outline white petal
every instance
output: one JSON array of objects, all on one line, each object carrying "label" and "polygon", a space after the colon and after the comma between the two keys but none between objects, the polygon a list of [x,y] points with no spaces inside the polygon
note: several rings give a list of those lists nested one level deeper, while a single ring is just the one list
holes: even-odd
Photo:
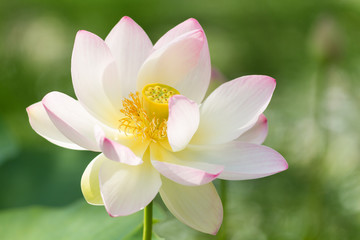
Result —
[{"label": "white petal", "polygon": [[172,41],[178,37],[186,33],[190,32],[194,30],[203,30],[201,26],[196,19],[191,18],[179,24],[173,28],[171,29],[158,40],[154,46],[154,49],[158,49],[163,47],[167,45]]},{"label": "white petal", "polygon": [[144,156],[144,163],[136,166],[132,166],[109,160],[104,162],[100,170],[100,188],[105,207],[109,214],[114,217],[129,215],[142,209],[150,203],[158,193],[161,183],[160,175],[152,166],[149,160],[149,156]]},{"label": "white petal", "polygon": [[258,119],[258,120],[254,126],[240,136],[237,140],[237,141],[253,143],[258,144],[262,144],[265,140],[267,136],[268,132],[268,126],[267,119],[264,114],[261,114]]},{"label": "white petal", "polygon": [[[121,117],[120,111],[113,106],[105,92],[103,82],[103,77],[107,83],[114,83],[119,80],[115,61],[109,49],[103,40],[97,36],[87,31],[79,31],[76,36],[71,62],[71,71],[74,88],[76,95],[79,100],[86,108],[89,112],[102,121],[114,127],[118,124],[119,117]],[[116,84],[113,88],[117,88]]]},{"label": "white petal", "polygon": [[200,122],[198,130],[195,134],[191,142],[193,144],[214,144],[225,143],[234,140],[255,123],[260,115],[266,108],[272,96],[276,83],[274,79],[267,76],[253,75],[239,78],[223,84],[214,91],[205,101],[201,106],[200,111]]},{"label": "white petal", "polygon": [[[128,137],[127,142],[129,145],[124,145],[116,141],[111,140],[111,139],[106,137],[105,132],[99,127],[95,127],[95,134],[100,147],[105,156],[110,159],[114,161],[131,165],[138,165],[144,162],[141,159],[144,153],[148,146],[148,142],[137,141],[134,137]],[[133,149],[138,150],[136,155],[132,150]],[[132,149],[129,149],[130,145],[131,145]],[[123,142],[126,140],[124,138]]]},{"label": "white petal", "polygon": [[[198,64],[186,77],[183,81],[183,84],[181,92],[184,95],[198,103],[201,103],[204,97],[210,82],[211,68],[210,57],[208,45],[207,40],[205,35],[205,40],[202,48],[200,54],[200,58]],[[196,19],[191,18],[187,20],[168,31],[164,36],[160,38],[158,42],[155,44],[154,49],[159,49],[166,46],[172,41],[178,37],[184,34],[194,30],[199,30],[203,31],[201,26]]]},{"label": "white petal", "polygon": [[200,118],[199,113],[199,106],[194,102],[181,95],[177,95],[170,98],[169,105],[169,115],[167,125],[167,134],[169,143],[173,151],[179,151],[185,148],[198,128]]},{"label": "white petal", "polygon": [[237,180],[254,179],[272,175],[287,169],[288,165],[285,159],[276,151],[268,147],[260,145],[235,141],[225,144],[214,145],[188,146],[183,152],[176,153],[178,157],[185,159],[188,158],[194,158],[201,162],[222,165],[225,167],[223,172],[217,177],[219,178],[229,180]]},{"label": "white petal", "polygon": [[86,168],[82,176],[81,181],[81,188],[83,195],[85,199],[89,204],[96,205],[103,205],[103,201],[101,197],[99,181],[99,174],[100,168],[102,164],[106,159],[103,154],[99,154],[96,158],[92,160]]},{"label": "white petal", "polygon": [[208,173],[202,170],[186,166],[179,165],[160,161],[152,160],[152,164],[162,175],[171,180],[182,185],[191,186],[197,186],[206,184],[214,180],[221,172],[221,171],[215,174]]},{"label": "white petal", "polygon": [[163,184],[160,190],[160,194],[163,201],[172,214],[183,223],[199,231],[206,233],[215,235],[218,231],[222,222],[223,216],[223,210],[221,201],[212,183],[207,183],[209,184],[194,187],[184,186],[162,177]]},{"label": "white petal", "polygon": [[195,30],[182,35],[164,47],[153,52],[147,59],[139,71],[137,86],[138,91],[141,91],[145,85],[152,83],[162,83],[173,87],[178,90],[180,94],[192,99],[192,95],[188,96],[191,91],[187,91],[192,87],[195,87],[199,84],[193,79],[188,79],[187,77],[199,63],[201,50],[202,50],[205,40],[205,34],[200,30]]},{"label": "white petal", "polygon": [[94,135],[94,126],[98,123],[82,106],[79,102],[68,96],[62,93],[58,92],[50,92],[43,98],[42,103],[49,117],[53,123],[61,133],[73,142],[82,147],[89,150],[96,151],[100,151]]},{"label": "white petal", "polygon": [[55,126],[50,119],[42,103],[38,102],[30,106],[26,109],[29,119],[30,124],[34,131],[52,143],[57,145],[61,147],[77,150],[83,150],[85,149],[77,145],[72,142],[61,133]]},{"label": "white petal", "polygon": [[154,167],[164,176],[180,184],[190,186],[196,186],[206,184],[217,178],[222,171],[223,171],[224,167],[220,165],[209,164],[197,161],[197,159],[179,159],[176,154],[168,151],[157,144],[152,144],[150,149],[151,157],[151,161]]},{"label": "white petal", "polygon": [[136,82],[139,69],[152,50],[152,44],[147,35],[140,26],[135,23],[130,17],[123,17],[115,27],[111,31],[105,40],[106,43],[109,47],[116,61],[119,78],[115,83],[105,83],[105,88],[111,100],[120,104],[123,97],[128,97],[129,93],[136,91]]}]

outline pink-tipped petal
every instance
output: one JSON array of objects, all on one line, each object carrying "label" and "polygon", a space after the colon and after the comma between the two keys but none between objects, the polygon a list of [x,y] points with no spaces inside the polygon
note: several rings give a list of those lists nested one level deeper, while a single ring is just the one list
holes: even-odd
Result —
[{"label": "pink-tipped petal", "polygon": [[152,50],[152,44],[149,38],[142,28],[129,17],[123,17],[115,27],[111,31],[105,40],[106,43],[109,47],[116,61],[119,78],[114,81],[105,82],[105,89],[112,102],[120,104],[116,107],[121,108],[121,101],[123,97],[127,97],[130,92],[136,92],[136,82],[139,69]]},{"label": "pink-tipped petal", "polygon": [[262,144],[265,140],[267,136],[268,132],[268,126],[267,119],[264,114],[261,114],[258,119],[258,120],[253,127],[246,131],[245,133],[241,134],[237,141],[252,143],[258,144]]},{"label": "pink-tipped petal", "polygon": [[[105,133],[101,128],[97,127],[95,129],[95,134],[101,150],[106,157],[111,160],[122,163],[130,165],[138,165],[144,162],[142,160],[141,158],[143,155],[147,147],[147,145],[142,143],[140,140],[138,143],[139,146],[134,146],[138,148],[134,148],[139,150],[139,147],[142,151],[141,152],[137,151],[140,156],[138,156],[128,147],[124,145],[110,139],[106,137]],[[131,141],[130,139],[129,142]]]},{"label": "pink-tipped petal", "polygon": [[254,125],[260,115],[266,108],[272,96],[276,83],[274,79],[268,76],[254,75],[249,76],[244,76],[223,84],[214,91],[205,101],[201,106],[200,111],[200,122],[198,130],[195,134],[191,142],[193,144],[219,144],[229,142],[239,137],[245,131]]},{"label": "pink-tipped petal", "polygon": [[153,200],[157,194],[161,186],[160,174],[154,169],[150,163],[149,158],[145,156],[144,163],[140,165],[132,166],[109,160],[104,162],[101,167],[99,176],[100,182],[100,189],[105,207],[109,214],[114,217],[129,215],[141,210]]},{"label": "pink-tipped petal", "polygon": [[176,95],[171,97],[169,103],[169,115],[167,125],[167,134],[169,143],[173,151],[179,151],[185,148],[190,141],[197,129],[200,121],[199,106],[194,102],[181,95]]},{"label": "pink-tipped petal", "polygon": [[199,90],[204,86],[198,86],[202,83],[199,78],[200,83],[193,79],[189,79],[188,76],[199,63],[201,53],[205,40],[205,34],[200,30],[195,30],[180,36],[164,47],[153,52],[147,59],[142,66],[139,72],[137,86],[138,91],[141,91],[145,85],[152,83],[162,83],[174,87],[183,95],[193,100],[192,96],[193,92]]},{"label": "pink-tipped petal", "polygon": [[[71,62],[71,72],[74,89],[77,97],[90,113],[103,122],[115,128],[118,123],[120,112],[112,104],[106,94],[103,82],[105,76],[107,84],[108,82],[115,83],[119,78],[117,72],[115,61],[111,54],[110,50],[103,40],[97,36],[89,32],[81,30],[77,33],[74,45]],[[117,88],[119,86],[114,84],[113,88]]]},{"label": "pink-tipped petal", "polygon": [[83,195],[85,199],[89,204],[96,205],[103,205],[103,202],[100,191],[99,178],[99,172],[102,164],[106,159],[103,154],[100,154],[94,159],[89,163],[84,172],[81,179],[81,188]]},{"label": "pink-tipped petal", "polygon": [[42,103],[38,102],[26,108],[29,119],[30,124],[34,131],[52,143],[61,147],[77,150],[85,150],[81,147],[72,142],[67,138],[58,130],[50,119]]},{"label": "pink-tipped petal", "polygon": [[201,26],[197,20],[192,18],[189,19],[179,24],[178,25],[171,29],[158,40],[154,46],[154,49],[158,49],[163,47],[165,46],[178,37],[184,34],[194,30],[203,30]]},{"label": "pink-tipped petal", "polygon": [[[200,104],[204,97],[210,82],[211,71],[211,67],[209,50],[207,40],[204,34],[204,43],[200,53],[198,64],[194,68],[186,77],[183,81],[183,85],[180,93],[186,96],[196,102]],[[201,26],[196,19],[191,18],[181,23],[167,32],[167,33],[158,40],[154,47],[155,50],[165,47],[169,44],[175,39],[186,33],[190,32],[194,30],[199,30],[203,31]]]},{"label": "pink-tipped petal", "polygon": [[288,165],[286,161],[281,154],[270,148],[262,145],[235,141],[225,144],[193,146],[188,146],[184,151],[174,154],[181,159],[192,158],[199,160],[197,161],[213,164],[220,164],[224,166],[224,171],[217,177],[219,178],[229,180],[241,180],[261,178],[278,173],[287,169]]},{"label": "pink-tipped petal", "polygon": [[177,158],[175,154],[166,150],[158,145],[154,144],[150,148],[151,154],[151,161],[154,167],[164,176],[180,184],[190,186],[196,186],[206,184],[217,178],[224,168],[223,166],[204,163],[198,162],[197,159],[188,158],[186,159],[181,159]]},{"label": "pink-tipped petal", "polygon": [[68,96],[62,93],[58,92],[50,92],[43,98],[42,103],[49,117],[58,130],[66,137],[73,142],[78,145],[86,149],[94,151],[100,151],[94,135],[94,126],[98,123],[82,106],[79,102]]},{"label": "pink-tipped petal", "polygon": [[162,186],[160,190],[160,194],[163,201],[172,214],[179,220],[190,227],[202,232],[214,235],[218,232],[223,218],[223,210],[221,201],[212,183],[199,186],[191,186],[191,187],[178,184],[169,180],[162,176]]},{"label": "pink-tipped petal", "polygon": [[179,165],[165,162],[155,161],[157,160],[152,160],[153,166],[164,176],[169,179],[182,185],[191,186],[197,186],[209,183],[217,177],[221,172],[214,174],[208,173],[202,170],[186,166]]}]

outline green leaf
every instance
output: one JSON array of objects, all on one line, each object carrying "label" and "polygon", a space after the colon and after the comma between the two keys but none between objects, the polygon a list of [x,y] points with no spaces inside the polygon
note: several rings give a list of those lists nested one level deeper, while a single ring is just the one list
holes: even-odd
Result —
[{"label": "green leaf", "polygon": [[[109,217],[104,208],[88,205],[83,199],[66,207],[59,208],[39,207],[30,207],[7,210],[0,212],[0,238],[3,240],[12,240],[16,239],[29,240],[47,240],[51,239],[82,240],[105,240],[120,239],[135,240],[142,231],[143,210],[128,216],[113,218]],[[154,210],[155,218],[161,219],[164,215],[163,210],[155,205]],[[161,240],[161,238],[157,238],[155,233],[153,240]]]}]

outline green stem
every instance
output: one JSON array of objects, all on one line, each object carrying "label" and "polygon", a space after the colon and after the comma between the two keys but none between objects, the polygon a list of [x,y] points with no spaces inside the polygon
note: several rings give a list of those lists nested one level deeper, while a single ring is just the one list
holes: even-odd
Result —
[{"label": "green stem", "polygon": [[143,234],[143,240],[151,240],[152,236],[152,218],[153,206],[153,202],[150,203],[145,207],[144,212],[144,217]]}]

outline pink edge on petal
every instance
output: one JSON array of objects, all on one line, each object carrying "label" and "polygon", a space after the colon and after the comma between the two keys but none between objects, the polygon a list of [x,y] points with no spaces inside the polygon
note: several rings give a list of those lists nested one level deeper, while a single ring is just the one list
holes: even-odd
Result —
[{"label": "pink edge on petal", "polygon": [[143,163],[142,159],[136,156],[130,148],[110,139],[106,137],[104,131],[99,126],[95,126],[94,130],[96,138],[102,151],[105,156],[111,160],[118,162],[123,163],[130,165],[138,165]]},{"label": "pink edge on petal", "polygon": [[78,131],[78,129],[71,125],[69,123],[67,120],[65,120],[58,115],[58,111],[57,114],[46,105],[49,104],[49,99],[50,94],[61,94],[63,93],[53,92],[52,93],[48,93],[42,100],[42,104],[48,115],[50,119],[57,129],[67,138],[72,142],[76,144],[85,149],[98,152],[99,150],[95,143],[92,140],[87,138],[87,133]]},{"label": "pink edge on petal", "polygon": [[93,33],[90,32],[86,30],[78,30],[76,35],[75,37],[75,41],[77,41],[79,37],[79,35],[83,35],[89,37],[89,38],[98,37],[98,36]]},{"label": "pink edge on petal", "polygon": [[[198,30],[196,30],[193,35],[194,37],[195,38],[199,40],[203,43],[204,43],[205,35],[204,31],[200,29]],[[202,45],[198,48],[202,48],[203,44]],[[200,54],[200,51],[199,52]]]},{"label": "pink edge on petal", "polygon": [[137,25],[135,21],[130,17],[129,16],[125,16],[121,18],[120,22],[127,22],[129,24],[133,24]]},{"label": "pink edge on petal", "polygon": [[219,231],[223,221],[223,206],[221,205],[222,210],[220,211],[219,220],[220,218],[219,224],[215,230],[215,231],[209,234],[213,235],[216,235]]},{"label": "pink edge on petal", "polygon": [[169,115],[167,125],[167,130],[168,140],[171,147],[174,152],[178,151],[183,150],[190,141],[192,137],[195,133],[198,127],[200,120],[199,108],[197,103],[181,95],[175,95],[170,98],[168,107],[169,111]]},{"label": "pink edge on petal", "polygon": [[264,114],[261,114],[259,118],[261,119],[259,119],[262,123],[266,123],[265,124],[269,121],[268,120]]},{"label": "pink edge on petal", "polygon": [[199,22],[194,18],[189,18],[187,21],[191,22],[194,26],[196,28],[202,29],[202,28]]},{"label": "pink edge on petal", "polygon": [[209,183],[215,179],[220,175],[223,170],[223,168],[215,173],[210,173],[203,170],[186,166],[158,161],[152,160],[152,164],[162,175],[171,180],[180,184],[187,186],[197,186]]},{"label": "pink edge on petal", "polygon": [[[105,138],[102,139],[102,145],[101,147],[105,156],[112,160],[131,165],[135,166],[143,163],[143,161],[138,157],[127,147],[113,141],[105,137]],[[123,155],[126,154],[126,156]]]},{"label": "pink edge on petal", "polygon": [[118,217],[113,215],[108,211],[108,210],[105,206],[105,208],[109,216],[113,218]]},{"label": "pink edge on petal", "polygon": [[121,20],[133,20],[128,16],[123,16]]},{"label": "pink edge on petal", "polygon": [[202,30],[202,28],[198,21],[194,18],[189,18],[168,31],[165,35],[163,35],[155,45],[154,48],[157,49],[164,46],[173,40],[181,35],[185,34],[191,31],[198,29]]},{"label": "pink edge on petal", "polygon": [[283,160],[283,165],[284,169],[277,172],[281,172],[287,170],[289,166],[288,165],[287,161],[284,159]]}]

